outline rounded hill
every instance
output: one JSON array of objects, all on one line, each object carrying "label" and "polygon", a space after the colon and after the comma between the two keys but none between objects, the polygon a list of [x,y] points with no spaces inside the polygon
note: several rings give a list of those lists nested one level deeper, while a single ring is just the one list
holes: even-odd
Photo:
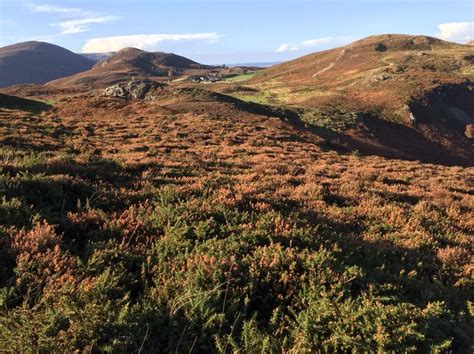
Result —
[{"label": "rounded hill", "polygon": [[[279,103],[297,107],[303,109],[308,120],[317,125],[327,126],[327,119],[333,126],[338,118],[332,112],[340,112],[342,124],[347,127],[346,117],[357,117],[363,128],[350,132],[356,139],[385,146],[410,154],[414,151],[424,151],[421,156],[428,156],[432,150],[439,156],[441,150],[447,151],[469,163],[474,158],[471,128],[474,122],[474,47],[453,43],[430,37],[392,34],[368,37],[343,47],[311,54],[261,71],[248,84]],[[436,143],[441,149],[434,148],[423,142],[424,149],[418,146],[421,141]]]},{"label": "rounded hill", "polygon": [[36,83],[44,83],[59,78],[72,75],[90,69],[94,64],[94,62],[59,46],[43,42],[29,41],[0,48],[0,87],[10,86],[15,84]]},{"label": "rounded hill", "polygon": [[101,87],[127,80],[131,78],[171,78],[180,76],[189,71],[204,70],[210,68],[187,58],[172,53],[154,52],[149,52],[134,48],[124,48],[116,53],[108,59],[98,63],[90,70],[65,78],[51,82],[51,84],[58,85],[80,85],[97,87]]}]

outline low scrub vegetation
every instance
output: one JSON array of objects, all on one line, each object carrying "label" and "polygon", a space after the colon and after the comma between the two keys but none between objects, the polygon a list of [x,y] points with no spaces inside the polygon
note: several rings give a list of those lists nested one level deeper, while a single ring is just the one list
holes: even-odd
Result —
[{"label": "low scrub vegetation", "polygon": [[36,116],[24,111],[3,110],[0,133],[0,349],[18,352],[316,352],[439,351],[470,352],[473,347],[473,295],[472,236],[474,232],[474,169],[449,167],[327,151],[303,133],[276,118],[235,111],[221,104],[191,108],[184,99],[172,106],[155,103],[124,103],[118,100],[59,97],[54,109]]}]

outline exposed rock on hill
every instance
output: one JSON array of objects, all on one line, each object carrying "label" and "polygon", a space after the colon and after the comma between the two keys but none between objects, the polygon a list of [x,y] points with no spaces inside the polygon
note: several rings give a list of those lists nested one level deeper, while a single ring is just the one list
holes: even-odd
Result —
[{"label": "exposed rock on hill", "polygon": [[106,88],[103,92],[104,96],[114,97],[130,99],[139,99],[152,98],[153,96],[152,92],[156,91],[155,89],[164,87],[166,85],[148,80],[134,80],[127,83],[120,83]]}]

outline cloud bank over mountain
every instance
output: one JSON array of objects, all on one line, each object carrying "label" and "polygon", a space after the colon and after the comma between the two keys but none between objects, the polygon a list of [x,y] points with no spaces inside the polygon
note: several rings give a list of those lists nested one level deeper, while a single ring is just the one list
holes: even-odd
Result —
[{"label": "cloud bank over mountain", "polygon": [[217,33],[211,32],[209,33],[198,33],[176,34],[147,34],[139,35],[119,36],[96,38],[91,39],[86,42],[82,49],[82,53],[100,53],[117,51],[127,47],[132,47],[144,50],[151,51],[158,50],[159,44],[165,42],[195,41],[213,43],[219,40],[221,36]]}]

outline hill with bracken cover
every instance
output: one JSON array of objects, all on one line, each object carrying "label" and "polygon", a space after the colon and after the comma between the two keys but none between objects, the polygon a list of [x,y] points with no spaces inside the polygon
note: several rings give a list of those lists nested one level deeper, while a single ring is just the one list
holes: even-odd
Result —
[{"label": "hill with bracken cover", "polygon": [[122,81],[134,78],[153,78],[157,79],[170,78],[175,78],[186,73],[200,72],[211,67],[200,64],[181,56],[171,53],[153,52],[149,52],[134,48],[125,48],[114,54],[109,58],[96,64],[91,70],[58,80],[52,81],[50,85],[80,85],[96,87],[104,87]]},{"label": "hill with bracken cover", "polygon": [[337,99],[346,99],[348,105],[362,109],[368,106],[380,106],[387,117],[395,121],[409,123],[410,104],[414,103],[441,86],[462,86],[474,76],[474,51],[471,47],[447,42],[427,36],[383,35],[370,37],[353,43],[345,47],[316,53],[269,68],[257,75],[256,82],[266,82],[269,86],[281,82],[289,91],[294,90],[294,97],[287,97],[288,102],[309,105],[323,104],[333,102],[337,103]]},{"label": "hill with bracken cover", "polygon": [[308,55],[261,71],[251,80],[241,84],[242,90],[225,87],[220,89],[237,97],[278,105],[285,105],[299,110],[307,123],[330,133],[341,133],[349,146],[368,153],[419,159],[427,161],[460,164],[471,164],[474,160],[474,144],[470,132],[474,123],[474,47],[452,43],[425,36],[391,35],[369,37],[344,47]]}]

